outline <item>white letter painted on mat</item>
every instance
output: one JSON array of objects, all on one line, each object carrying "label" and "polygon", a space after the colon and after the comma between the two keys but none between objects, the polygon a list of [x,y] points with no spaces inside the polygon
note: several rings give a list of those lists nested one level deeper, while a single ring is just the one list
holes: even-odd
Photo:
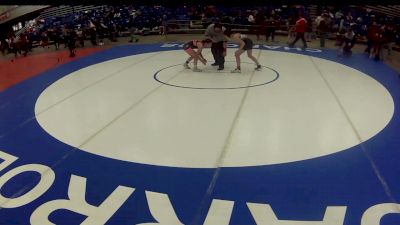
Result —
[{"label": "white letter painted on mat", "polygon": [[138,225],[158,225],[156,224],[163,225],[183,225],[183,224],[178,218],[173,207],[169,198],[168,195],[149,191],[146,191],[146,195],[150,211],[152,215],[157,222],[155,223],[143,223]]},{"label": "white letter painted on mat", "polygon": [[300,48],[296,48],[284,47],[285,50],[293,50],[302,51],[302,49]]},{"label": "white letter painted on mat", "polygon": [[214,199],[209,210],[207,217],[203,225],[217,225],[215,224],[222,225],[229,225],[234,205],[233,201],[222,200]]},{"label": "white letter painted on mat", "polygon": [[306,51],[311,52],[317,53],[321,53],[323,51],[319,49],[307,48]]},{"label": "white letter painted on mat", "polygon": [[130,196],[134,191],[135,189],[123,186],[119,186],[102,202],[100,206],[94,206],[87,203],[85,199],[86,193],[86,178],[78,176],[72,175],[69,183],[68,194],[69,200],[65,199],[55,200],[45,203],[38,207],[32,214],[30,219],[31,225],[56,225],[48,220],[48,218],[51,213],[59,209],[66,209],[79,214],[86,215],[87,217],[80,225],[102,225],[106,223]]},{"label": "white letter painted on mat", "polygon": [[343,225],[345,217],[347,207],[342,206],[338,207],[327,207],[324,217],[322,221],[302,221],[280,220],[277,218],[270,205],[266,204],[247,203],[248,207],[250,210],[252,215],[255,220],[257,225],[266,225],[270,224],[277,225],[300,225],[304,224],[311,225]]},{"label": "white letter painted on mat", "polygon": [[162,47],[174,47],[178,45],[179,44],[172,44],[166,43],[161,46]]},{"label": "white letter painted on mat", "polygon": [[274,46],[264,45],[262,46],[268,49],[277,49],[283,47],[281,46]]},{"label": "white letter painted on mat", "polygon": [[239,47],[239,45],[231,43],[228,43],[227,46],[227,48],[235,48]]},{"label": "white letter painted on mat", "polygon": [[381,204],[373,206],[366,210],[362,216],[361,225],[379,225],[381,220],[384,216],[388,214],[395,213],[399,214],[400,212],[400,204],[388,203],[384,203],[386,204]]},{"label": "white letter painted on mat", "polygon": [[4,208],[14,208],[22,206],[27,204],[37,199],[49,189],[53,183],[55,179],[55,175],[54,171],[50,168],[46,166],[38,164],[28,164],[21,166],[17,167],[9,171],[0,177],[0,189],[11,179],[17,175],[26,172],[36,172],[41,175],[39,183],[36,186],[26,193],[22,195],[15,198],[5,198],[0,192],[0,206]]},{"label": "white letter painted on mat", "polygon": [[0,163],[0,171],[1,171],[7,167],[18,159],[18,157],[16,157],[7,153],[6,153],[2,151],[0,151],[0,159],[4,160],[2,161],[4,162]]}]

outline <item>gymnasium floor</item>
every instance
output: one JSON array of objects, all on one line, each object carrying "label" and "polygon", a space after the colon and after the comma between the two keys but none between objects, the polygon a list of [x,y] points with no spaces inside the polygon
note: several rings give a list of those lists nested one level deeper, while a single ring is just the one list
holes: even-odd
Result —
[{"label": "gymnasium floor", "polygon": [[209,65],[213,62],[211,52],[207,48],[204,54],[209,63],[200,74],[181,67],[187,56],[176,42],[151,44],[121,45],[104,48],[87,48],[78,52],[79,58],[70,60],[64,52],[41,53],[12,62],[3,59],[0,80],[0,224],[78,224],[253,225],[400,225],[399,137],[400,119],[398,114],[400,95],[400,80],[396,71],[383,62],[376,62],[357,52],[350,58],[337,57],[333,49],[291,49],[279,44],[263,44],[256,46],[253,52],[263,66],[262,71],[254,71],[254,64],[243,54],[242,74],[229,73],[235,66],[233,54],[236,45],[230,43],[225,70],[221,72]]}]

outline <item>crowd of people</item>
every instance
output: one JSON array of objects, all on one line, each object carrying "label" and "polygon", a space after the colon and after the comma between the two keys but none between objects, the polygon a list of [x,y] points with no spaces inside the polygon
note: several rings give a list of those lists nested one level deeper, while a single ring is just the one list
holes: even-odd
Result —
[{"label": "crowd of people", "polygon": [[366,38],[367,42],[366,52],[373,58],[379,59],[382,48],[387,46],[390,51],[395,44],[399,44],[399,18],[392,18],[361,7],[333,8],[326,7],[319,8],[320,16],[313,20],[306,6],[272,6],[254,7],[190,6],[169,7],[159,6],[106,6],[94,10],[82,12],[75,12],[67,16],[37,20],[34,26],[30,27],[17,37],[12,31],[0,43],[0,49],[4,54],[9,53],[27,55],[35,45],[42,47],[49,47],[51,43],[58,50],[63,43],[65,48],[69,48],[73,57],[75,47],[84,47],[86,38],[94,45],[104,45],[103,39],[107,38],[114,42],[124,33],[131,34],[130,42],[139,41],[138,35],[146,35],[152,33],[165,34],[171,29],[176,28],[179,24],[170,22],[184,20],[201,21],[204,29],[210,24],[216,21],[229,29],[242,28],[247,28],[248,33],[256,34],[258,39],[264,35],[266,41],[275,41],[275,34],[277,30],[289,30],[289,36],[288,44],[293,46],[299,39],[303,40],[303,47],[307,47],[307,42],[319,36],[321,47],[325,47],[325,39],[337,37],[337,44],[343,53],[349,52],[358,39]]},{"label": "crowd of people", "polygon": [[400,45],[400,23],[399,18],[388,17],[387,15],[374,12],[368,9],[354,7],[356,8],[348,8],[345,12],[341,9],[336,9],[336,12],[328,9],[322,9],[321,15],[316,18],[317,29],[320,39],[320,46],[325,47],[325,40],[329,34],[335,34],[336,38],[336,44],[339,48],[342,54],[347,55],[351,54],[351,50],[358,39],[366,39],[367,46],[364,52],[376,60],[381,59],[383,48],[387,48],[389,56],[395,44]]}]

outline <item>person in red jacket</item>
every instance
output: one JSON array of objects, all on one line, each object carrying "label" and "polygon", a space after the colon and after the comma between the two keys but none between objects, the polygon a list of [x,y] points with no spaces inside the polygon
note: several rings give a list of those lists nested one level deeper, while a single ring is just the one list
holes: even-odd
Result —
[{"label": "person in red jacket", "polygon": [[26,56],[27,56],[28,52],[28,36],[26,32],[25,32],[21,34],[20,37],[20,49],[24,51],[23,55]]},{"label": "person in red jacket", "polygon": [[296,36],[295,40],[291,43],[289,45],[290,47],[294,47],[295,44],[300,38],[303,42],[303,48],[307,48],[307,44],[304,36],[306,31],[307,25],[307,21],[301,13],[299,16],[299,18],[296,22],[295,27]]},{"label": "person in red jacket", "polygon": [[379,29],[377,22],[374,21],[368,30],[367,37],[367,47],[364,52],[368,54],[371,54],[371,50],[373,47],[375,40],[376,37],[375,36]]},{"label": "person in red jacket", "polygon": [[371,55],[370,53],[370,58],[375,58],[373,59],[377,61],[380,60],[381,51],[383,42],[383,31],[381,27],[377,27],[379,28],[375,30],[373,34],[372,41],[373,39],[373,47]]}]

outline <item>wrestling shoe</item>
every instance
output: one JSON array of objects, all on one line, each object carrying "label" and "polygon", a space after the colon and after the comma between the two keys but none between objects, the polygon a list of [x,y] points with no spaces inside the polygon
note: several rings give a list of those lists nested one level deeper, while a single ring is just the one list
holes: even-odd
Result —
[{"label": "wrestling shoe", "polygon": [[232,69],[231,73],[241,73],[241,70],[237,68],[233,70]]},{"label": "wrestling shoe", "polygon": [[202,72],[202,70],[198,68],[193,68],[193,72]]},{"label": "wrestling shoe", "polygon": [[184,68],[187,69],[191,69],[188,64],[188,63],[185,62],[183,65]]},{"label": "wrestling shoe", "polygon": [[262,69],[261,65],[256,65],[258,66],[254,69],[257,71],[260,71]]}]

